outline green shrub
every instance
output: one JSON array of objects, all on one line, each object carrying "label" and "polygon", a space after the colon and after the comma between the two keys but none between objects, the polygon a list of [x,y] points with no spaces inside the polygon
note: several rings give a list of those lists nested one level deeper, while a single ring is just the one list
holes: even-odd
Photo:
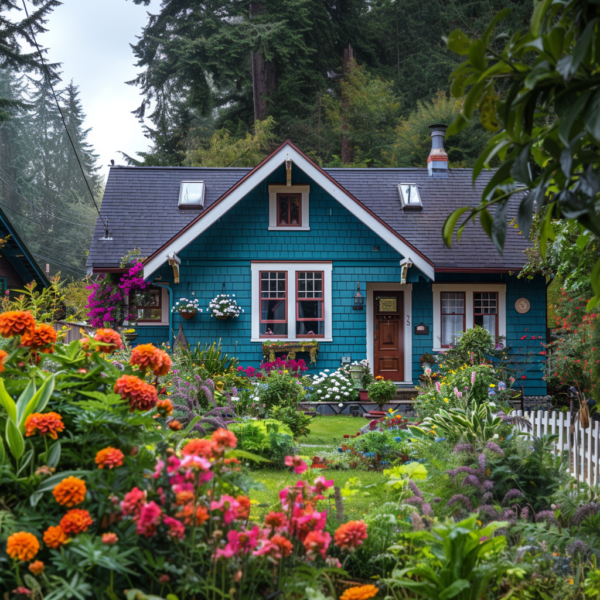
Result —
[{"label": "green shrub", "polygon": [[295,407],[289,406],[277,406],[271,411],[273,418],[283,423],[289,427],[295,438],[306,437],[310,432],[310,425],[311,417],[305,415],[302,411]]},{"label": "green shrub", "polygon": [[296,449],[291,430],[286,424],[274,419],[267,419],[230,424],[229,429],[234,432],[238,440],[238,449],[254,453],[272,462],[272,467],[283,467],[285,456],[296,454]]},{"label": "green shrub", "polygon": [[367,389],[368,390],[369,400],[378,404],[380,409],[381,410],[386,403],[390,401],[396,396],[397,388],[393,381],[381,379],[370,384]]},{"label": "green shrub", "polygon": [[503,352],[503,346],[499,339],[497,342],[488,331],[478,325],[463,333],[457,341],[456,345],[447,350],[443,354],[443,361],[449,369],[454,369],[459,368],[466,363],[478,364],[493,359],[501,359]]},{"label": "green shrub", "polygon": [[260,403],[267,405],[264,407],[268,410],[276,406],[285,405],[296,406],[305,394],[304,388],[301,381],[293,374],[282,372],[272,371],[269,375],[262,380],[260,387]]}]

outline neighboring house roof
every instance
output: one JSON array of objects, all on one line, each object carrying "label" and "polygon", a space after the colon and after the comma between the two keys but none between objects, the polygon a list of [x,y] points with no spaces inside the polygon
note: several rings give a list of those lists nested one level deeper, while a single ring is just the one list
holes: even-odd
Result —
[{"label": "neighboring house roof", "polygon": [[19,235],[5,212],[0,207],[0,237],[4,238],[10,235],[7,243],[0,251],[0,252],[9,262],[21,278],[26,285],[35,280],[38,284],[44,287],[49,286],[49,280]]},{"label": "neighboring house roof", "polygon": [[[468,169],[450,169],[448,178],[431,178],[426,169],[321,169],[287,141],[272,155],[255,168],[111,167],[102,205],[102,216],[108,219],[111,241],[101,241],[104,231],[100,221],[96,226],[87,265],[96,269],[118,267],[122,256],[133,248],[140,248],[143,256],[151,257],[145,264],[153,272],[165,259],[165,254],[170,248],[177,252],[279,166],[289,152],[293,162],[402,254],[418,262],[415,266],[431,276],[434,270],[517,270],[526,262],[524,251],[529,242],[509,225],[504,256],[499,255],[479,225],[468,225],[458,246],[455,241],[452,249],[445,248],[441,235],[442,224],[453,209],[468,205],[478,205],[484,187],[493,174],[485,170],[473,187],[471,181],[472,171]],[[178,200],[181,181],[201,178],[207,185],[203,212],[179,210]],[[424,209],[421,211],[402,211],[398,192],[398,183],[417,183]],[[509,220],[516,215],[516,207],[509,214]]]}]

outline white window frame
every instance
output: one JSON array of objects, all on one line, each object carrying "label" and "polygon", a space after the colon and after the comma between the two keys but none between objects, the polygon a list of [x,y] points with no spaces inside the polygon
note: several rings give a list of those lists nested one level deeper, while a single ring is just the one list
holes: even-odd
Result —
[{"label": "white window frame", "polygon": [[496,292],[498,296],[498,336],[506,338],[506,284],[489,283],[471,284],[450,283],[446,284],[432,284],[433,300],[433,342],[434,346],[432,350],[438,352],[443,352],[448,349],[441,346],[441,292],[463,292],[465,295],[465,326],[467,330],[473,328],[474,314],[473,316],[474,302],[473,296],[475,292]]},{"label": "white window frame", "polygon": [[165,326],[169,326],[169,320],[170,302],[168,289],[164,285],[155,285],[156,288],[161,288],[161,321],[151,322],[144,322],[136,323],[135,327],[148,327]]},{"label": "white window frame", "polygon": [[[252,302],[251,325],[251,342],[260,342],[281,340],[311,342],[311,338],[296,336],[296,285],[297,281],[296,272],[303,271],[323,272],[324,308],[325,313],[324,330],[324,337],[314,338],[319,342],[332,342],[332,262],[307,262],[297,263],[275,262],[251,262],[251,286]],[[288,287],[287,292],[287,311],[288,337],[276,336],[260,337],[260,273],[265,271],[283,271],[287,272]]]},{"label": "white window frame", "polygon": [[[310,185],[294,185],[290,186],[282,185],[268,185],[269,197],[269,225],[268,230],[287,231],[310,231],[309,220],[309,201]],[[301,194],[301,214],[302,222],[301,226],[277,226],[277,194],[284,194],[286,193]]]}]

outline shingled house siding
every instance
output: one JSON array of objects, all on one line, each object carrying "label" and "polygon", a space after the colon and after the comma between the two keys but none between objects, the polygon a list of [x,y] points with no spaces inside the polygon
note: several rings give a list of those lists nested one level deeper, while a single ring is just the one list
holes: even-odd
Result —
[{"label": "shingled house siding", "polygon": [[[342,356],[351,356],[352,360],[360,360],[366,357],[366,311],[353,311],[353,300],[358,282],[365,298],[367,282],[398,283],[400,279],[399,261],[403,258],[328,194],[298,170],[294,170],[294,184],[310,183],[310,231],[288,232],[268,231],[268,184],[284,182],[284,169],[280,168],[211,227],[181,252],[180,284],[172,284],[172,269],[164,265],[154,276],[161,275],[164,282],[171,281],[175,301],[182,297],[199,299],[204,312],[191,321],[185,320],[175,313],[173,317],[173,331],[175,336],[181,323],[190,345],[213,343],[220,340],[224,351],[237,357],[244,366],[258,366],[262,358],[261,343],[251,342],[251,261],[332,261],[332,308],[333,342],[322,342],[316,369],[337,369]],[[507,275],[472,275],[440,274],[435,281],[494,282],[507,282],[507,329],[509,346],[520,340],[524,326],[529,327],[532,335],[544,335],[545,287],[542,281],[521,281]],[[412,326],[422,323],[430,326],[430,335],[413,337],[412,376],[415,383],[422,372],[418,358],[433,347],[432,284],[418,277],[418,271],[414,268],[409,271],[409,282],[413,281],[412,310]],[[223,290],[224,283],[226,293],[233,294],[244,311],[237,319],[222,321],[210,317],[205,311],[211,299]],[[164,327],[139,327],[138,342],[167,341],[168,329]],[[545,394],[540,371],[535,367],[526,380],[527,394]],[[514,301],[521,296],[529,297],[533,308],[528,315],[520,316],[514,310]]]}]

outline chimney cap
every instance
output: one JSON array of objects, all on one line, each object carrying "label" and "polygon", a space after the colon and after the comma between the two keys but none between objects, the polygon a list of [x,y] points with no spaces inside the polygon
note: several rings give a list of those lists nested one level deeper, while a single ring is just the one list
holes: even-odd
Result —
[{"label": "chimney cap", "polygon": [[432,132],[437,131],[441,131],[445,133],[448,127],[448,125],[439,123],[441,124],[434,124],[428,125],[428,127]]}]

